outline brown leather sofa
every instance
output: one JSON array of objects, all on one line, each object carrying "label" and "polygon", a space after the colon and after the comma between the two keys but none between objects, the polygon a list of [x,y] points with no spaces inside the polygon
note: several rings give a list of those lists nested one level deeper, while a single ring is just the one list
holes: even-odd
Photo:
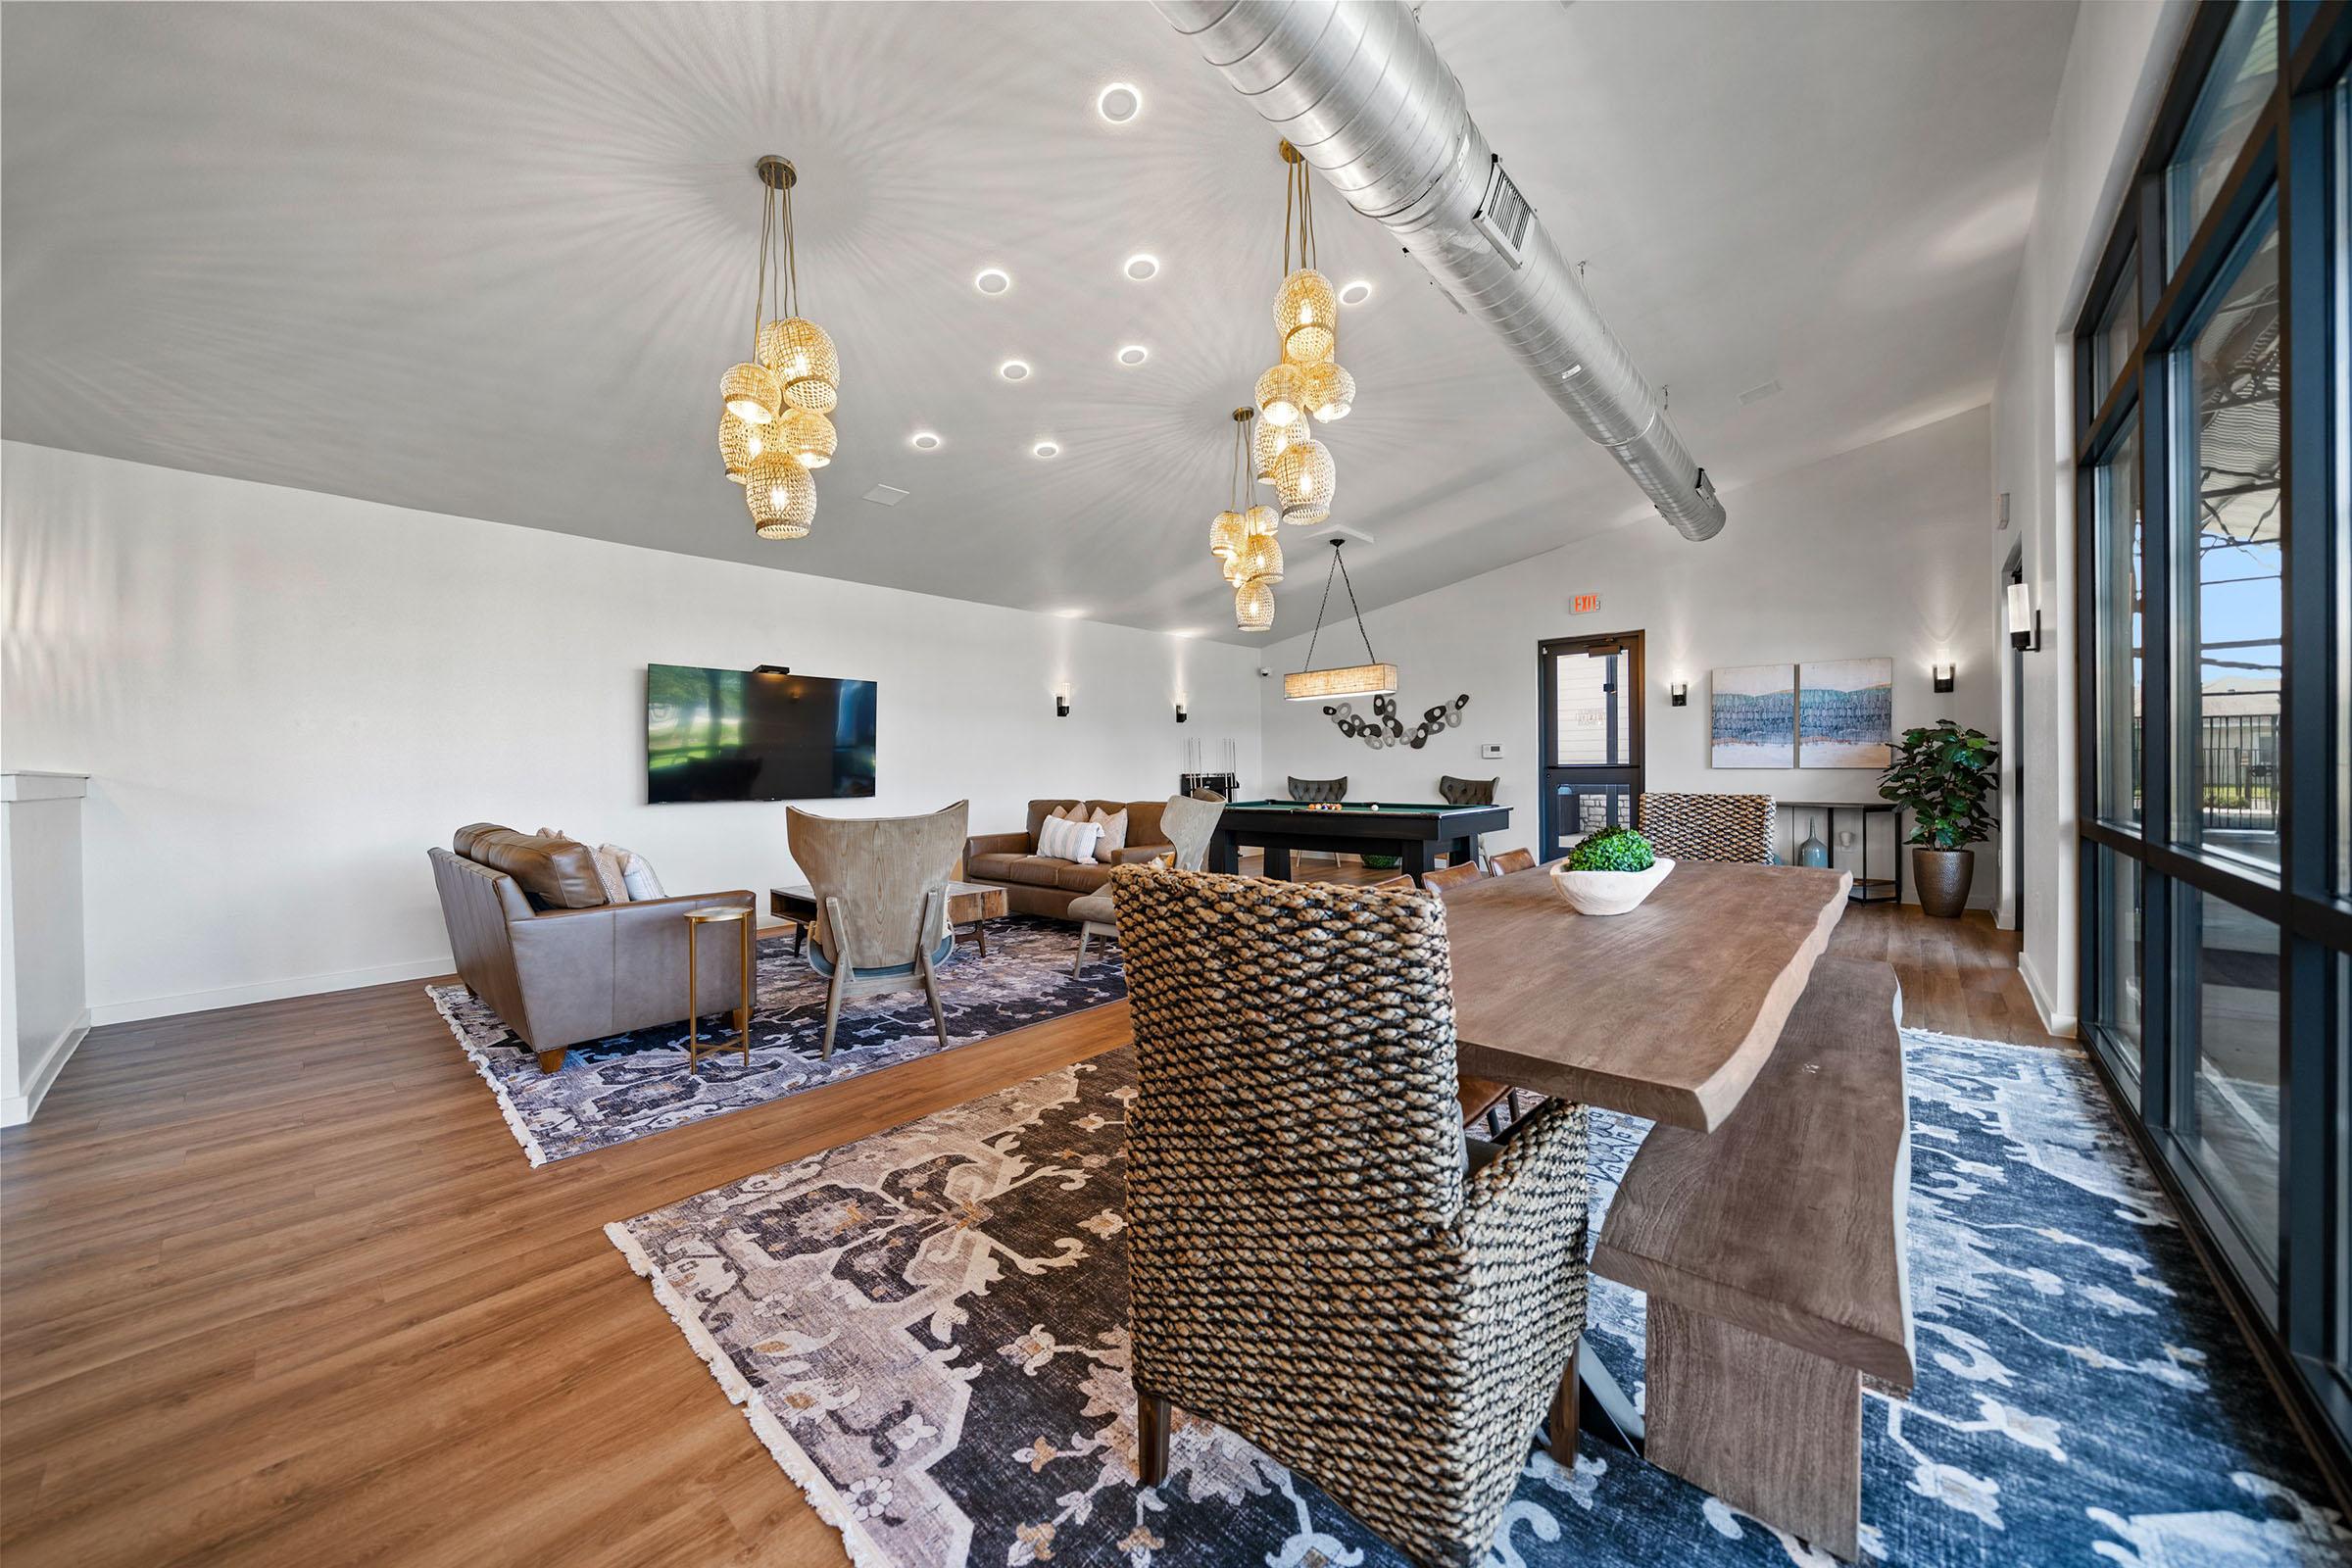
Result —
[{"label": "brown leather sofa", "polygon": [[[568,1046],[684,1018],[687,1005],[687,910],[715,906],[755,906],[751,891],[737,891],[613,904],[606,902],[589,849],[568,839],[532,836],[483,822],[459,830],[452,849],[428,851],[459,975],[472,993],[491,1006],[537,1054],[542,1071],[557,1071]],[[740,937],[725,925],[697,943],[696,1005],[710,1013],[732,1009],[741,1002]]]},{"label": "brown leather sofa", "polygon": [[[965,842],[964,879],[1005,888],[1009,911],[1067,919],[1070,903],[1106,886],[1112,864],[1141,862],[1174,853],[1160,829],[1165,800],[1123,802],[1100,801],[1033,800],[1028,805],[1025,831],[972,836]],[[1040,823],[1054,809],[1079,804],[1112,813],[1128,811],[1127,845],[1110,858],[1110,863],[1079,863],[1034,855]]]}]

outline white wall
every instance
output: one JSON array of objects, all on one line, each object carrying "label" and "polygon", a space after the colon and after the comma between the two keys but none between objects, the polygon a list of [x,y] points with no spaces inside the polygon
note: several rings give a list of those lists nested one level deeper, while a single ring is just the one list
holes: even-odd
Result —
[{"label": "white wall", "polygon": [[[879,797],[816,808],[881,814],[926,810],[968,797],[975,832],[1016,828],[1032,796],[1155,797],[1175,790],[1186,739],[1238,740],[1244,777],[1257,775],[1256,651],[10,443],[0,446],[0,556],[8,613],[0,679],[0,767],[86,771],[87,988],[97,1023],[442,972],[449,954],[424,852],[469,821],[551,827],[642,851],[673,892],[765,887],[793,879],[782,804],[647,806],[643,670],[650,662],[744,668],[762,662],[879,681]],[[1073,714],[1055,719],[1053,689],[1068,680]],[[1178,693],[1189,699],[1191,722],[1173,721]],[[861,525],[852,502],[832,525]]]},{"label": "white wall", "polygon": [[[1875,800],[1876,773],[1850,769],[1716,769],[1710,766],[1707,720],[1708,672],[1719,665],[1888,656],[1894,661],[1897,728],[1948,716],[1997,735],[1994,585],[1982,564],[1990,523],[1988,412],[1981,408],[1724,495],[1731,521],[1714,541],[1692,545],[1653,516],[1374,612],[1365,617],[1376,653],[1398,666],[1400,719],[1468,692],[1464,723],[1419,749],[1375,750],[1342,736],[1316,704],[1282,702],[1278,681],[1264,685],[1265,778],[1278,789],[1285,776],[1348,776],[1354,799],[1434,800],[1438,775],[1501,776],[1498,799],[1514,810],[1511,831],[1489,838],[1489,850],[1536,844],[1539,752],[1537,644],[1544,639],[1638,630],[1645,632],[1647,730],[1645,763],[1648,789],[1771,793],[1782,799]],[[1324,552],[1291,548],[1291,602],[1319,593]],[[1325,631],[1318,664],[1361,659],[1351,625]],[[1275,646],[1265,661],[1278,674],[1303,666],[1305,637]],[[1929,665],[1946,660],[1959,665],[1956,691],[1935,695]],[[1983,855],[1972,902],[1988,905],[1994,893],[1991,857]],[[1873,836],[1873,874],[1886,874],[1885,820]],[[1691,687],[1689,707],[1669,707],[1668,686],[1679,679]],[[1598,593],[1598,612],[1571,615],[1572,597]],[[1481,742],[1503,744],[1500,761],[1480,760]]]},{"label": "white wall", "polygon": [[0,773],[0,1127],[27,1122],[89,1025],[84,969],[83,881],[80,819],[86,780],[61,773]]},{"label": "white wall", "polygon": [[2044,651],[2025,656],[2021,750],[2025,799],[2004,798],[2004,815],[2025,825],[2005,850],[2007,880],[2016,891],[2026,938],[2020,967],[2050,1030],[2071,1035],[2078,1019],[2079,905],[2074,680],[2074,412],[2071,333],[2190,16],[2190,5],[2169,0],[2163,4],[2097,4],[2081,6],[2053,122],[2013,314],[2006,332],[1993,404],[1993,488],[2011,495],[2012,528],[1993,537],[1989,566],[1996,573],[2012,548],[2022,547],[2022,567],[2043,615]]}]

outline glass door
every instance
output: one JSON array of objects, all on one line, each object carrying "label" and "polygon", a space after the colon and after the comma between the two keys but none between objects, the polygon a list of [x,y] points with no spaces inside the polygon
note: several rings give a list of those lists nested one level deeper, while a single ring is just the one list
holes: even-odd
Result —
[{"label": "glass door", "polygon": [[1606,825],[1633,825],[1636,801],[1642,789],[1643,688],[1642,632],[1546,641],[1540,646],[1541,859],[1564,858],[1577,839]]}]

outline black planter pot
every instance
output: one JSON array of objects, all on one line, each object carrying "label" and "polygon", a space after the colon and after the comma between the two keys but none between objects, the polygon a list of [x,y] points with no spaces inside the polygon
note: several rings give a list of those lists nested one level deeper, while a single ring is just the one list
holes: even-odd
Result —
[{"label": "black planter pot", "polygon": [[1963,912],[1973,878],[1973,850],[1942,850],[1914,845],[1911,850],[1913,874],[1924,914],[1954,919]]}]

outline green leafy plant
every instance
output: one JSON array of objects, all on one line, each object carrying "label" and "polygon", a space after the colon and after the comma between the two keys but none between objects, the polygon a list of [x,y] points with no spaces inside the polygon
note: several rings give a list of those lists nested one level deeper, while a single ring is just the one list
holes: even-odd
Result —
[{"label": "green leafy plant", "polygon": [[1567,859],[1568,869],[1636,872],[1651,869],[1655,862],[1653,848],[1642,835],[1628,827],[1614,826],[1601,829],[1582,840]]},{"label": "green leafy plant", "polygon": [[1993,823],[1984,806],[1998,778],[1998,745],[1977,729],[1962,730],[1948,718],[1932,727],[1909,728],[1895,748],[1893,760],[1881,776],[1881,797],[1914,812],[1910,844],[1952,851],[1990,838]]}]

